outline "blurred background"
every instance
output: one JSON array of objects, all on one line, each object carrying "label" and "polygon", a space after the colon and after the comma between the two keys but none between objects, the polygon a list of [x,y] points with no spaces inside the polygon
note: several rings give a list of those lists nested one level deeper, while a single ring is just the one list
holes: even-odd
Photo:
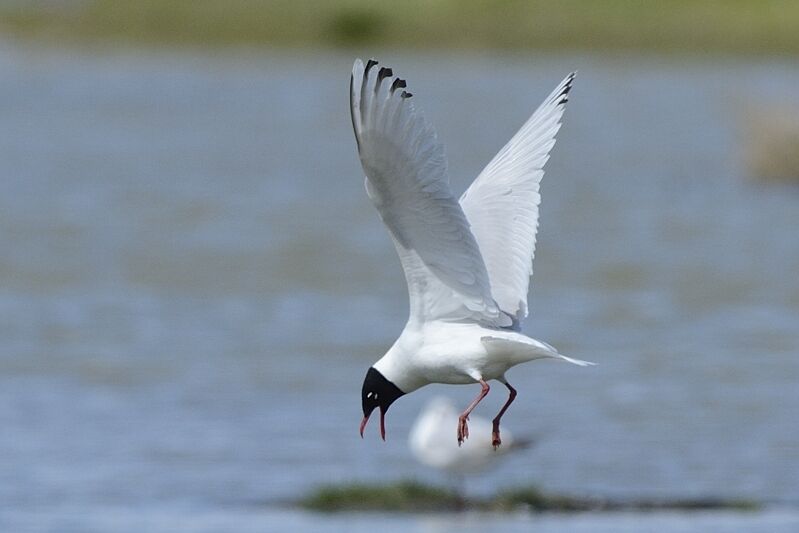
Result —
[{"label": "blurred background", "polygon": [[[493,529],[556,531],[796,531],[799,521],[799,3],[787,0],[650,0],[420,1],[1,0],[0,10],[0,531],[265,531],[270,530],[427,531]],[[406,287],[392,244],[365,194],[350,124],[347,93],[352,60],[375,56],[405,78],[447,147],[453,188],[458,195],[563,77],[575,68],[580,72],[542,186],[541,222],[526,332],[598,367],[585,369],[545,362],[517,367],[508,376],[521,395],[502,422],[517,435],[533,436],[537,445],[465,480],[466,492],[476,498],[531,485],[559,494],[617,500],[727,498],[759,504],[751,511],[546,514],[318,514],[294,505],[320,486],[407,481],[446,486],[447,477],[415,462],[407,446],[408,431],[422,406],[436,394],[464,405],[476,394],[471,387],[430,386],[398,402],[389,415],[386,444],[371,425],[363,441],[357,436],[364,371],[392,344],[407,319]],[[491,418],[506,397],[491,394],[476,412]]]}]

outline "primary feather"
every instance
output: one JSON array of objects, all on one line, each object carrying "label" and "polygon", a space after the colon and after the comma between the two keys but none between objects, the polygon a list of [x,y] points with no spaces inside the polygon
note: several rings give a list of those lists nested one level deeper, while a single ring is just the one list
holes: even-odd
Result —
[{"label": "primary feather", "polygon": [[432,128],[410,101],[412,94],[404,90],[405,82],[394,76],[390,68],[378,68],[377,62],[370,60],[365,65],[357,59],[352,72],[350,95],[352,119],[360,159],[366,175],[366,190],[393,238],[408,284],[411,320],[424,321],[439,320],[470,320],[491,325],[509,324],[509,318],[501,313],[491,294],[491,287],[485,264],[464,212],[450,190],[443,147]]},{"label": "primary feather", "polygon": [[561,120],[575,74],[573,73],[564,79],[514,136],[488,164],[460,199],[460,203],[469,221],[485,262],[490,280],[492,295],[501,310],[520,320],[528,315],[527,298],[538,225],[540,196],[539,187],[550,152],[555,143],[555,137],[561,125]]}]

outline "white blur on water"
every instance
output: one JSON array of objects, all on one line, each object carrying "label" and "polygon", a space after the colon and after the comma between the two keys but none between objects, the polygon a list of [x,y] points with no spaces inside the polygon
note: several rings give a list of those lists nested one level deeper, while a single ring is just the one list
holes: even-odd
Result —
[{"label": "white blur on water", "polygon": [[415,459],[423,464],[446,473],[457,489],[462,491],[464,487],[465,474],[472,474],[492,468],[509,453],[520,453],[529,449],[533,442],[532,438],[518,439],[508,430],[502,431],[502,446],[495,448],[492,443],[492,420],[473,414],[469,417],[470,437],[461,443],[454,438],[453,428],[458,428],[460,411],[447,396],[438,396],[431,399],[422,409],[410,429],[408,436],[408,446]]},{"label": "white blur on water", "polygon": [[[471,387],[432,386],[397,402],[390,412],[386,444],[372,430],[359,439],[360,387],[366,369],[395,340],[407,317],[406,287],[390,240],[365,194],[347,109],[348,80],[353,54],[253,52],[216,53],[47,50],[0,42],[0,528],[5,531],[259,530],[278,521],[308,530],[348,522],[352,530],[430,530],[458,517],[326,518],[285,509],[285,503],[322,483],[395,481],[406,477],[443,484],[443,475],[415,463],[407,447],[408,428],[430,397],[443,394],[464,406],[477,391]],[[788,61],[673,60],[648,57],[419,55],[386,51],[378,57],[404,76],[446,145],[455,194],[459,194],[561,78],[575,68],[580,71],[542,187],[541,223],[526,331],[575,357],[599,363],[588,369],[543,362],[518,367],[508,376],[521,393],[503,423],[518,435],[535,434],[536,448],[509,458],[468,483],[474,495],[527,484],[569,494],[621,498],[712,496],[761,500],[787,510],[748,514],[543,517],[502,517],[509,525],[596,531],[636,530],[685,531],[693,527],[774,531],[796,527],[799,498],[799,238],[799,188],[762,186],[749,180],[742,160],[741,107],[797,97],[799,66]],[[475,413],[491,417],[505,400],[505,394],[491,394]]]}]

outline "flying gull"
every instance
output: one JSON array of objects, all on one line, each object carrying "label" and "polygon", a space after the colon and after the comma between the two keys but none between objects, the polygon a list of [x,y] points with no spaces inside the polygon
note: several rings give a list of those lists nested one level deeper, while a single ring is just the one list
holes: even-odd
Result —
[{"label": "flying gull", "polygon": [[592,364],[561,355],[553,346],[521,334],[520,322],[528,313],[527,296],[538,222],[539,186],[575,76],[574,72],[564,79],[514,136],[487,165],[458,202],[451,192],[443,147],[430,124],[416,107],[405,80],[371,58],[365,65],[358,58],[353,65],[350,87],[350,110],[358,152],[365,175],[366,192],[389,231],[404,270],[409,292],[410,312],[404,331],[384,356],[368,369],[362,388],[363,419],[360,425],[361,437],[371,413],[380,408],[380,435],[385,441],[385,413],[395,400],[428,384],[480,384],[480,392],[459,416],[455,435],[459,444],[469,437],[468,415],[490,391],[489,381],[497,380],[509,390],[508,399],[492,422],[492,445],[500,446],[500,419],[518,394],[504,377],[509,368],[531,360],[552,358],[583,366]]}]

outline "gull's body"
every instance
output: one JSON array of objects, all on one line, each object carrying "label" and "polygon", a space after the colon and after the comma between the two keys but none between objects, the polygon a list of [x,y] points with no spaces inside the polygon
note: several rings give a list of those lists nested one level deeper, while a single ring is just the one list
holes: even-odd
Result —
[{"label": "gull's body", "polygon": [[373,367],[387,377],[392,376],[391,381],[406,394],[432,383],[455,384],[473,384],[482,379],[486,381],[495,380],[504,381],[505,372],[515,365],[541,358],[560,358],[567,359],[550,346],[512,330],[485,326],[475,323],[456,323],[441,321],[433,321],[420,324],[409,322],[398,339],[383,357]]},{"label": "gull's body", "polygon": [[559,359],[581,365],[588,364],[561,355],[551,346],[520,333],[520,320],[527,315],[527,295],[538,223],[539,184],[560,123],[574,75],[568,76],[488,165],[458,201],[450,190],[443,148],[430,125],[413,105],[405,81],[395,76],[390,68],[376,68],[378,62],[356,60],[353,68],[350,93],[351,116],[360,159],[366,175],[366,191],[391,234],[405,274],[409,293],[410,317],[402,333],[387,353],[368,370],[362,392],[364,416],[361,426],[361,435],[372,410],[381,407],[381,433],[385,438],[384,413],[395,399],[430,383],[463,384],[480,383],[482,392],[460,416],[456,439],[460,443],[469,436],[467,420],[471,411],[489,391],[488,380],[498,380],[508,388],[511,396],[493,422],[493,445],[500,445],[499,420],[517,394],[505,379],[506,370],[518,364],[541,358]]}]

